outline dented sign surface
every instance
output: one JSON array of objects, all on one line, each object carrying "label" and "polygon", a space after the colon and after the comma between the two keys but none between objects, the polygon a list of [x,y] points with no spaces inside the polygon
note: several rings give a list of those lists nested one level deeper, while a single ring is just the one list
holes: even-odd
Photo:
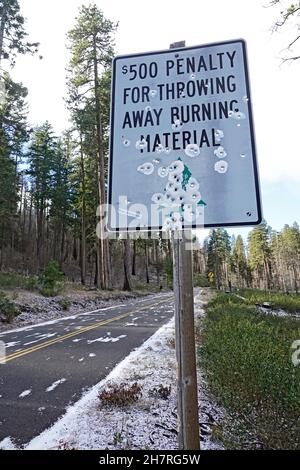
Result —
[{"label": "dented sign surface", "polygon": [[228,42],[117,57],[113,60],[113,68],[108,205],[108,229],[113,230],[149,230],[228,226],[257,225],[261,220],[261,211],[259,185],[245,44],[242,39]]}]

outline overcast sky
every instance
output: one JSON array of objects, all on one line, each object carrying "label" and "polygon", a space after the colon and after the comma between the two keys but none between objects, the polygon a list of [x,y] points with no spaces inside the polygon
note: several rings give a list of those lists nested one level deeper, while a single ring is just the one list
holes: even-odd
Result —
[{"label": "overcast sky", "polygon": [[[297,32],[291,28],[282,33],[271,34],[271,27],[277,16],[278,9],[265,8],[269,1],[255,0],[186,0],[182,2],[175,0],[95,0],[107,18],[119,22],[116,44],[117,54],[127,54],[168,48],[170,43],[185,39],[187,46],[243,38],[247,41],[252,100],[263,200],[263,213],[268,223],[278,230],[286,223],[300,222],[300,146],[298,142],[300,117],[299,83],[300,75],[300,62],[282,65],[280,59],[284,48]],[[65,69],[68,57],[65,34],[73,26],[79,5],[92,3],[82,0],[20,0],[22,11],[26,18],[31,40],[41,42],[40,52],[44,59],[20,57],[13,73],[15,79],[22,80],[29,90],[30,121],[34,126],[48,119],[58,133],[68,125],[63,99],[65,95]],[[238,230],[245,235],[248,230]]]}]

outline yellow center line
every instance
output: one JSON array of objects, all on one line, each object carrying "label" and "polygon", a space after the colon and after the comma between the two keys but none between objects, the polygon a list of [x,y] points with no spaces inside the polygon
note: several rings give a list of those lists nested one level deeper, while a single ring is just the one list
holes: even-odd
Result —
[{"label": "yellow center line", "polygon": [[162,301],[150,304],[120,315],[111,318],[106,320],[101,321],[85,327],[81,327],[81,328],[74,331],[37,345],[17,352],[12,353],[4,357],[0,357],[0,362],[3,361],[7,362],[18,358],[39,350],[47,347],[62,341],[73,337],[91,330],[98,328],[102,326],[113,322],[127,317],[134,313],[147,309],[151,307],[159,305],[165,302],[170,299],[164,299]]}]

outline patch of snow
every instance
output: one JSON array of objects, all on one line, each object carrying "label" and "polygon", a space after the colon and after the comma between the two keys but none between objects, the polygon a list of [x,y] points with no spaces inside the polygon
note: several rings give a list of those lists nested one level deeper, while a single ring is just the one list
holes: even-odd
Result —
[{"label": "patch of snow", "polygon": [[21,341],[17,341],[13,342],[10,342],[5,344],[6,349],[11,347],[15,347],[14,346],[19,344],[20,342]]},{"label": "patch of snow", "polygon": [[281,309],[275,310],[269,309],[271,308],[266,308],[262,306],[258,309],[263,313],[278,317],[287,317],[291,316],[291,314]]},{"label": "patch of snow", "polygon": [[[158,298],[162,298],[170,296],[171,297],[169,292],[163,294],[162,293],[153,295],[152,294],[149,298],[150,300]],[[140,303],[144,301],[143,299],[142,300],[138,300],[134,303]]]},{"label": "patch of snow", "polygon": [[47,389],[46,387],[46,392],[50,392],[54,390],[59,385],[65,382],[66,380],[67,379],[63,378],[61,379],[60,379],[56,381],[50,386]]},{"label": "patch of snow", "polygon": [[[108,374],[108,376],[84,394],[78,402],[68,408],[65,415],[58,420],[54,425],[32,440],[25,448],[29,450],[40,449],[58,449],[63,444],[70,448],[90,450],[103,449],[124,449],[126,445],[133,450],[144,448],[166,450],[177,449],[176,381],[177,373],[175,348],[171,346],[174,340],[175,331],[174,318],[163,326],[140,347],[134,350]],[[115,385],[127,382],[128,384],[136,382],[142,387],[142,397],[136,402],[130,406],[125,408],[112,407],[108,408],[100,408],[99,393],[111,384]],[[212,442],[211,438],[213,425],[220,418],[221,414],[216,405],[212,404],[204,389],[204,384],[200,389],[200,420],[204,418],[205,423],[201,426],[201,449],[222,449],[219,445]],[[154,388],[158,389],[161,384],[165,387],[172,385],[170,397],[166,401],[150,394]],[[115,433],[120,433],[121,441],[118,445],[113,442]],[[204,380],[199,370],[199,383]]]},{"label": "patch of snow", "polygon": [[0,450],[16,450],[17,448],[13,443],[11,437],[5,437],[0,443]]},{"label": "patch of snow", "polygon": [[83,316],[99,313],[100,311],[104,311],[117,308],[119,307],[123,307],[127,305],[125,304],[117,304],[112,306],[104,308],[103,308],[96,310],[80,314],[78,314]]},{"label": "patch of snow", "polygon": [[[69,316],[60,317],[53,320],[37,323],[33,325],[17,328],[6,331],[0,333],[0,337],[4,335],[5,335],[22,331],[30,331],[34,328],[50,325],[56,324],[67,320],[76,319],[81,316],[84,316],[98,313],[99,312],[126,306],[126,304],[118,304],[108,307],[102,307],[98,309]],[[33,321],[36,320],[36,315],[31,315]]]},{"label": "patch of snow", "polygon": [[19,398],[23,398],[31,394],[32,390],[30,389],[23,391],[19,396]]},{"label": "patch of snow", "polygon": [[105,337],[101,337],[93,340],[87,340],[87,344],[91,344],[95,342],[109,343],[110,342],[114,343],[119,341],[119,340],[124,338],[128,336],[126,335],[120,335],[117,337],[113,337],[109,335]]}]

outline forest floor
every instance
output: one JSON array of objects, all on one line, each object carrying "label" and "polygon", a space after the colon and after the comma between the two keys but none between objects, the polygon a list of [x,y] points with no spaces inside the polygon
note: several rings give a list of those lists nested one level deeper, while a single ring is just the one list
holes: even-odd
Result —
[{"label": "forest floor", "polygon": [[4,331],[34,324],[76,314],[85,310],[89,310],[112,306],[127,300],[150,295],[160,295],[168,290],[160,290],[154,286],[149,287],[145,285],[134,289],[130,292],[120,290],[102,291],[86,288],[69,286],[65,286],[60,294],[54,297],[45,297],[39,293],[21,289],[1,289],[1,291],[15,306],[21,313],[13,318],[8,324],[5,320],[5,317],[0,313],[0,331]]}]

